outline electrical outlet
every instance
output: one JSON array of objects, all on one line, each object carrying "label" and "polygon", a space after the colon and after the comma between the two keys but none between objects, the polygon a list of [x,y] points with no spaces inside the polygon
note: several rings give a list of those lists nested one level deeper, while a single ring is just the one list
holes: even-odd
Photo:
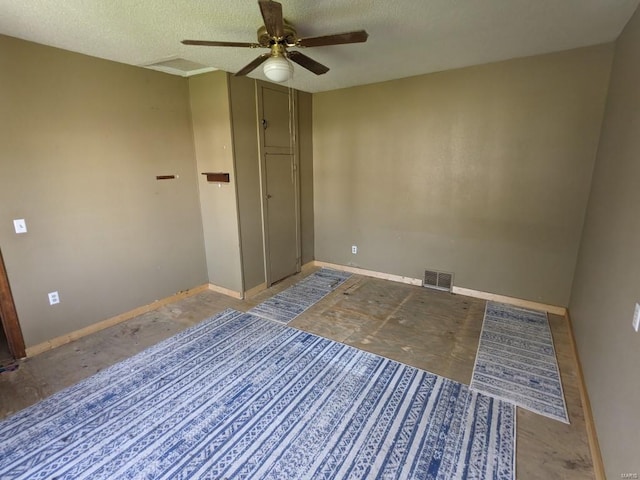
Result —
[{"label": "electrical outlet", "polygon": [[15,219],[13,221],[16,234],[25,233],[27,232],[26,222],[25,219]]},{"label": "electrical outlet", "polygon": [[353,245],[351,250],[352,252],[352,254],[357,254],[358,250],[358,247],[355,245]]},{"label": "electrical outlet", "polygon": [[640,327],[640,304],[636,302],[634,315],[632,325],[635,331],[638,332]]},{"label": "electrical outlet", "polygon": [[52,292],[48,293],[49,303],[51,305],[57,304],[60,303],[60,299],[59,294],[57,291]]}]

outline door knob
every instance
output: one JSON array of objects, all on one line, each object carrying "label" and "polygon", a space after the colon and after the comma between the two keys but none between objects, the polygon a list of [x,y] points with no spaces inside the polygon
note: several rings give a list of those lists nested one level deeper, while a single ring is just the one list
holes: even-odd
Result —
[{"label": "door knob", "polygon": [[267,194],[266,197],[268,199],[272,198],[272,195],[271,194]]}]

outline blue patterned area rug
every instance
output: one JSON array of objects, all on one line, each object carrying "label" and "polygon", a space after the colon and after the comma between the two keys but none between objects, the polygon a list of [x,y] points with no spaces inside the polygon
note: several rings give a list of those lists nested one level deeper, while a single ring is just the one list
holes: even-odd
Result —
[{"label": "blue patterned area rug", "polygon": [[228,310],[0,422],[0,477],[4,479],[279,479],[450,479],[455,478],[514,479],[515,406],[471,391],[465,385],[332,341],[242,312]]},{"label": "blue patterned area rug", "polygon": [[283,323],[288,323],[320,300],[349,278],[352,274],[324,268],[306,277],[299,282],[250,310],[249,313]]},{"label": "blue patterned area rug", "polygon": [[493,302],[487,302],[484,320],[471,383],[471,389],[513,403],[518,406],[565,423],[569,423],[564,396],[551,333],[546,313]]}]

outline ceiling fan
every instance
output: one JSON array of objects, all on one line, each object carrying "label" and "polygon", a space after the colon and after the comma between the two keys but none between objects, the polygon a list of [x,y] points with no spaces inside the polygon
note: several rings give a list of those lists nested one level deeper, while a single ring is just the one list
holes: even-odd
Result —
[{"label": "ceiling fan", "polygon": [[265,62],[263,69],[266,76],[272,81],[283,82],[290,77],[292,70],[292,65],[288,62],[287,58],[317,75],[323,74],[329,71],[329,68],[296,50],[289,52],[288,48],[295,47],[313,47],[366,42],[369,34],[364,30],[355,31],[338,34],[305,38],[299,38],[295,28],[283,18],[282,5],[274,0],[258,0],[259,7],[265,24],[257,30],[258,43],[233,42],[198,40],[184,40],[180,42],[186,45],[209,46],[245,47],[254,48],[269,48],[270,52],[262,54],[235,74],[237,76],[246,75]]}]

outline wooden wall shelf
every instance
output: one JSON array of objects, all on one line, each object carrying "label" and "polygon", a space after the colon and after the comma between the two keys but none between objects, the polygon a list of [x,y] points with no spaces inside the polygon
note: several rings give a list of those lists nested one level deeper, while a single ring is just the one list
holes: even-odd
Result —
[{"label": "wooden wall shelf", "polygon": [[205,172],[201,174],[206,176],[208,182],[225,183],[229,183],[230,181],[230,174],[228,173],[212,172]]}]

